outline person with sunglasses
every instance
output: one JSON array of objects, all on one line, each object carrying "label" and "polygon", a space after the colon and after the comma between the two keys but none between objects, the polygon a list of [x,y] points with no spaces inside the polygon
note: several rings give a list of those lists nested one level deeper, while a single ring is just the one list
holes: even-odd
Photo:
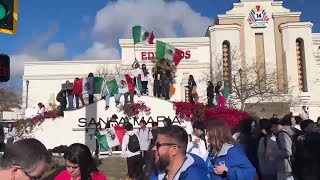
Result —
[{"label": "person with sunglasses", "polygon": [[241,145],[236,143],[236,142],[232,136],[230,130],[226,126],[223,121],[216,119],[209,119],[207,129],[208,141],[210,144],[210,149],[206,157],[206,162],[209,173],[208,175],[210,180],[254,180],[256,173],[255,169],[250,162],[245,154]]},{"label": "person with sunglasses", "polygon": [[153,171],[150,176],[150,180],[194,180],[199,179],[204,180],[208,180],[208,172],[204,161],[199,156],[192,154],[186,152],[188,141],[188,135],[184,128],[174,125],[167,127],[159,128],[158,136],[155,145],[153,149],[155,156],[155,160],[156,170]]},{"label": "person with sunglasses", "polygon": [[37,180],[41,179],[41,176],[46,172],[47,166],[51,161],[52,155],[47,150],[45,146],[39,141],[35,139],[23,139],[12,144],[6,147],[5,151],[1,158],[0,163],[0,179],[3,180]]}]

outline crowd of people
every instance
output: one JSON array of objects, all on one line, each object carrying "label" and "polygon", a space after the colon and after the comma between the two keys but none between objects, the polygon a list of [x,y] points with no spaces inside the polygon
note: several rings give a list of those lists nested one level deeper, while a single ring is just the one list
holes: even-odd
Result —
[{"label": "crowd of people", "polygon": [[[320,117],[316,123],[310,119],[306,119],[307,115],[306,107],[303,107],[299,116],[294,116],[290,113],[280,118],[275,115],[269,119],[264,118],[260,119],[249,117],[240,121],[240,123],[232,132],[219,120],[211,119],[206,126],[200,121],[193,122],[193,132],[187,135],[183,128],[172,125],[170,119],[165,120],[164,127],[158,128],[157,122],[152,124],[152,129],[146,128],[146,122],[142,119],[139,129],[133,131],[133,126],[128,122],[123,125],[127,131],[122,144],[122,157],[127,159],[128,176],[132,179],[177,179],[174,174],[178,175],[184,179],[199,179],[197,177],[203,177],[198,173],[203,172],[210,179],[236,179],[285,180],[297,179],[295,180],[316,180],[320,175],[320,156],[317,154],[320,149]],[[196,162],[195,168],[203,167],[190,173],[186,163],[192,167],[188,159]],[[180,161],[182,156],[186,161]],[[173,176],[168,172],[173,171]],[[189,177],[185,177],[185,172]],[[195,173],[194,177],[191,173]]]},{"label": "crowd of people", "polygon": [[[299,116],[294,116],[290,113],[279,119],[276,114],[269,119],[264,118],[260,119],[250,117],[243,119],[237,127],[231,131],[220,119],[210,119],[206,125],[200,121],[193,122],[193,132],[189,135],[184,128],[172,124],[171,119],[166,119],[163,127],[158,127],[157,123],[153,123],[150,131],[146,126],[146,122],[142,120],[139,129],[134,130],[132,124],[128,122],[122,124],[126,130],[121,146],[122,152],[121,156],[127,160],[128,179],[145,180],[168,179],[179,180],[254,180],[258,179],[265,180],[317,180],[320,176],[320,158],[319,154],[320,142],[320,118],[316,123],[308,118],[304,120]],[[42,143],[35,139],[24,139],[7,145],[0,161],[0,180],[27,180],[39,179],[44,172],[50,162],[51,156]],[[64,153],[66,169],[56,175],[55,180],[103,180],[107,179],[105,173],[98,170],[90,150],[86,145],[76,143],[69,146]]]},{"label": "crowd of people", "polygon": [[[153,67],[151,71],[147,69],[146,64],[140,65],[136,59],[132,65],[132,70],[129,74],[134,84],[135,84],[138,77],[140,81],[142,89],[141,92],[138,92],[134,89],[127,92],[122,92],[120,88],[118,94],[114,95],[116,106],[120,105],[120,99],[123,94],[124,96],[124,104],[133,103],[135,94],[142,95],[151,95],[149,91],[149,82],[153,81],[153,85],[151,89],[153,89],[153,96],[167,100],[169,100],[172,94],[171,90],[174,80],[172,72],[168,70],[164,70],[159,66]],[[58,94],[57,93],[56,99],[60,104],[60,115],[63,116],[65,110],[71,110],[78,109],[87,105],[95,102],[95,94],[82,94],[74,93],[70,82],[66,81],[65,85],[70,84],[70,86],[62,87]],[[105,110],[108,110],[110,103],[110,94],[106,85],[103,89],[101,96],[106,102]],[[93,73],[89,73],[87,77],[94,77]],[[88,103],[85,102],[85,96],[88,96]],[[78,76],[75,80],[79,80]]]}]

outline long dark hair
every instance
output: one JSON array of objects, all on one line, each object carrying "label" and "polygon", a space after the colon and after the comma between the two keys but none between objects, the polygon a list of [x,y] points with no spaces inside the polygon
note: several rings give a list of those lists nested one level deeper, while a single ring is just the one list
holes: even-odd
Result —
[{"label": "long dark hair", "polygon": [[74,164],[78,164],[78,165],[80,169],[81,176],[81,180],[92,180],[91,175],[92,172],[98,172],[98,170],[94,161],[91,154],[90,150],[86,145],[78,143],[77,143],[70,145],[67,149],[64,154],[64,159],[69,161]]},{"label": "long dark hair", "polygon": [[142,69],[144,76],[147,76],[148,75],[148,71],[145,64],[142,64]]},{"label": "long dark hair", "polygon": [[209,119],[208,122],[207,130],[208,138],[208,142],[210,143],[211,147],[214,151],[217,151],[214,153],[219,153],[224,143],[233,144],[237,143],[236,142],[232,136],[231,132],[226,126],[223,121],[222,121],[218,119]]},{"label": "long dark hair", "polygon": [[189,75],[189,81],[194,81],[194,79],[193,75]]},{"label": "long dark hair", "polygon": [[[8,131],[11,132],[12,132],[12,131],[14,127],[12,123],[9,123],[8,122],[7,128],[8,126]],[[9,128],[9,125],[11,124],[11,128]]]}]

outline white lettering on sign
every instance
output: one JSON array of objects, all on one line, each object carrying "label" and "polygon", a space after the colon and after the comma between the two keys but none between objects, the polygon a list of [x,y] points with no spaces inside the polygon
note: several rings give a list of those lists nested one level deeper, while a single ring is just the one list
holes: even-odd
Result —
[{"label": "white lettering on sign", "polygon": [[[141,52],[141,60],[150,60],[155,59],[156,55],[156,52]],[[186,50],[188,51],[183,51],[182,57],[183,56],[184,58],[182,59],[189,59],[191,58],[191,54],[190,50]]]}]

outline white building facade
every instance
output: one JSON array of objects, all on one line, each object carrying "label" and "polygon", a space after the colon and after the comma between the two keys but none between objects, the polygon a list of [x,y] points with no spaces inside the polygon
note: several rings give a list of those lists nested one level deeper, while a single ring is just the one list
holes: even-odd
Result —
[{"label": "white building facade", "polygon": [[[198,92],[202,101],[206,101],[206,82],[210,77],[211,71],[215,69],[216,61],[222,60],[232,56],[233,50],[237,50],[241,56],[239,64],[239,69],[243,63],[259,63],[271,65],[276,68],[279,80],[278,84],[280,89],[288,93],[287,87],[290,87],[290,97],[300,100],[298,104],[292,105],[291,110],[298,113],[303,104],[309,107],[310,118],[315,120],[320,114],[320,96],[317,91],[320,86],[317,76],[320,64],[320,34],[312,33],[313,23],[300,21],[301,12],[292,12],[288,9],[284,8],[281,1],[265,0],[242,0],[238,3],[234,3],[231,10],[222,15],[218,15],[214,24],[208,28],[206,35],[202,37],[168,38],[158,39],[184,51],[184,58],[178,66],[175,81],[176,93],[171,97],[171,101],[184,101],[186,97],[186,87],[189,75],[193,75],[198,85]],[[85,77],[91,72],[95,74],[98,68],[105,67],[115,73],[117,68],[124,72],[130,71],[135,55],[141,64],[145,63],[150,71],[154,65],[150,60],[155,57],[155,45],[145,45],[139,44],[134,48],[132,39],[120,39],[121,53],[121,60],[97,60],[77,61],[25,62],[23,92],[24,102],[23,106],[34,107],[40,102],[45,104],[54,103],[56,94],[60,91],[61,85],[67,80],[72,81],[77,77]],[[148,82],[151,90],[153,82]],[[28,79],[29,85],[25,85]],[[224,58],[226,51],[228,55]]]}]

